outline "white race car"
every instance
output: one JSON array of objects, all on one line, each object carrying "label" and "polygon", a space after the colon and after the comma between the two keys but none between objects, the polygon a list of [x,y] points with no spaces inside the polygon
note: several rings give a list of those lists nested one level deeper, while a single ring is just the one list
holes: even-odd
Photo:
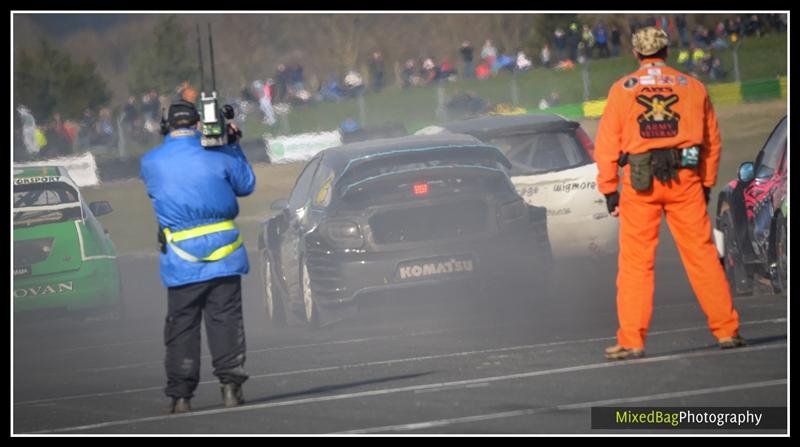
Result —
[{"label": "white race car", "polygon": [[546,208],[548,212],[548,231],[554,257],[558,259],[577,258],[600,258],[616,254],[618,249],[618,220],[609,216],[603,195],[598,192],[596,185],[597,168],[592,157],[594,144],[578,122],[568,120],[558,115],[495,115],[455,122],[441,126],[431,126],[420,130],[416,134],[458,133],[472,135],[487,143],[497,146],[512,162],[510,176],[518,192],[529,204]]}]

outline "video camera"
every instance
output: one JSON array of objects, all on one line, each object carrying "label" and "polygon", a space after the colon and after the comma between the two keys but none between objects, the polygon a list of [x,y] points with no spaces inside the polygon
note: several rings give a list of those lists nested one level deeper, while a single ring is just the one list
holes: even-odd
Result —
[{"label": "video camera", "polygon": [[203,91],[201,95],[201,119],[202,125],[201,130],[202,134],[201,141],[202,146],[207,147],[217,147],[226,144],[226,120],[232,120],[234,117],[234,111],[231,105],[224,105],[220,110],[218,107],[218,101],[216,91],[212,91],[211,96],[207,96]]},{"label": "video camera", "polygon": [[197,26],[197,41],[201,80],[201,102],[200,113],[202,126],[201,127],[201,143],[203,147],[210,148],[217,147],[225,145],[228,141],[227,135],[228,131],[226,121],[234,119],[234,108],[228,104],[219,109],[217,92],[216,90],[214,57],[211,24],[208,22],[208,32],[212,82],[212,91],[210,95],[206,94],[204,83],[204,75],[199,23]]}]

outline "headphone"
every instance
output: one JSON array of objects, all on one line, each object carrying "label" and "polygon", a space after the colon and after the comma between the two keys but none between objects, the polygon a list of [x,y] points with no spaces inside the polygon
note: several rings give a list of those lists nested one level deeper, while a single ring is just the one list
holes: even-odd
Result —
[{"label": "headphone", "polygon": [[170,124],[169,119],[173,116],[175,107],[180,107],[189,110],[190,116],[187,118],[191,121],[196,122],[200,121],[200,115],[195,105],[187,101],[180,99],[182,100],[177,100],[171,103],[166,117],[165,118],[162,108],[162,117],[160,123],[160,130],[163,135],[167,135],[170,130]]}]

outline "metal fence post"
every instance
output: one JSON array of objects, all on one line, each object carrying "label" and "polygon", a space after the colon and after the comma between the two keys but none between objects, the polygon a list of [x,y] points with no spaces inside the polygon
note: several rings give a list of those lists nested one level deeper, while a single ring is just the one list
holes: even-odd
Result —
[{"label": "metal fence post", "polygon": [[367,125],[366,120],[366,106],[364,98],[364,89],[359,94],[357,98],[357,103],[359,114],[359,124],[362,128]]},{"label": "metal fence post", "polygon": [[511,90],[511,94],[512,106],[515,108],[519,107],[519,96],[517,80],[517,74],[516,69],[512,74],[511,82],[510,84]]},{"label": "metal fence post", "polygon": [[590,84],[589,71],[588,67],[589,63],[587,59],[582,65],[582,71],[583,93],[583,97],[584,101],[589,101],[590,97],[589,82]]},{"label": "metal fence post", "polygon": [[446,121],[445,98],[445,90],[441,82],[442,81],[437,81],[436,90],[437,88],[437,98],[436,115],[436,119],[440,121]]},{"label": "metal fence post", "polygon": [[281,129],[284,134],[290,134],[291,130],[289,122],[289,118],[288,113],[282,115],[280,120],[281,124]]},{"label": "metal fence post", "polygon": [[124,133],[122,123],[125,117],[125,113],[121,113],[119,119],[117,120],[118,140],[118,156],[121,160],[126,158],[126,151]]},{"label": "metal fence post", "polygon": [[738,59],[738,50],[741,44],[741,41],[737,41],[737,43],[733,46],[732,51],[733,61],[734,67],[734,71],[735,83],[741,83],[740,77],[740,73]]}]

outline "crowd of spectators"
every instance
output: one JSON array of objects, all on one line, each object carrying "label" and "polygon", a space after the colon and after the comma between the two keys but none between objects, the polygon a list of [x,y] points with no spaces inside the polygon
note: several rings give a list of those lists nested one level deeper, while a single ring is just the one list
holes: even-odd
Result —
[{"label": "crowd of spectators", "polygon": [[[634,16],[627,24],[600,19],[593,23],[571,23],[564,27],[554,27],[551,38],[538,49],[538,59],[530,58],[523,48],[502,49],[489,38],[478,48],[466,39],[457,49],[458,65],[448,57],[427,56],[400,60],[394,71],[397,85],[404,89],[428,86],[460,78],[484,80],[502,73],[516,74],[536,68],[569,70],[590,60],[619,57],[631,34],[641,26],[656,26],[667,31],[685,69],[698,76],[704,76],[714,79],[724,79],[727,75],[719,58],[713,53],[728,47],[743,37],[761,37],[767,30],[786,31],[786,14],[776,14],[741,16],[724,20],[711,29],[697,24],[693,33],[689,32],[687,20],[684,14],[650,16],[643,20]],[[302,106],[322,101],[337,102],[369,93],[378,93],[387,86],[387,63],[381,51],[376,49],[370,53],[362,72],[355,67],[339,74],[329,74],[321,83],[313,74],[309,83],[305,80],[301,63],[295,61],[290,64],[279,64],[273,78],[258,82],[251,87],[243,86],[242,98],[255,104],[265,96],[276,105]],[[274,85],[272,93],[261,94],[262,86],[270,83]],[[264,112],[264,123],[275,123],[268,112]],[[558,102],[555,98],[545,98],[546,103]]]},{"label": "crowd of spectators", "polygon": [[[19,106],[15,115],[14,136],[15,160],[25,160],[48,159],[72,155],[91,150],[114,151],[123,145],[153,146],[161,140],[159,120],[173,98],[169,95],[159,95],[154,88],[139,97],[132,95],[127,98],[126,102],[115,111],[110,107],[86,108],[79,117],[64,119],[58,110],[46,119],[37,119],[31,111],[23,105]],[[197,99],[197,92],[186,82],[176,88],[172,96],[187,99]]]},{"label": "crowd of spectators", "polygon": [[[249,111],[257,107],[261,111],[263,124],[271,126],[277,124],[276,114],[287,113],[293,107],[302,107],[323,101],[337,102],[369,93],[380,93],[387,85],[387,73],[393,72],[399,86],[405,89],[427,86],[460,78],[484,80],[502,73],[516,74],[536,68],[566,70],[595,58],[615,58],[621,55],[624,38],[643,26],[655,26],[667,31],[678,62],[682,68],[696,76],[720,81],[728,76],[718,54],[746,38],[758,38],[769,32],[783,32],[787,31],[786,14],[757,14],[724,18],[711,27],[697,24],[691,33],[685,14],[650,16],[643,20],[634,16],[622,27],[618,22],[572,23],[564,27],[554,27],[549,39],[539,49],[535,64],[522,48],[508,49],[499,48],[488,38],[479,49],[467,39],[454,51],[461,62],[458,66],[447,57],[408,58],[392,70],[379,49],[370,52],[362,74],[355,66],[340,74],[331,73],[321,81],[316,74],[306,75],[300,56],[277,65],[273,76],[242,83],[235,102],[239,121],[245,119]],[[159,119],[174,95],[196,103],[198,92],[185,81],[169,94],[159,94],[155,88],[140,96],[131,95],[123,105],[113,110],[108,107],[85,110],[80,118],[63,120],[57,112],[37,126],[31,112],[22,106],[18,110],[15,137],[26,150],[21,156],[32,158],[47,158],[66,155],[94,147],[115,148],[122,144],[152,145],[159,141]],[[542,100],[542,108],[558,105],[559,99],[555,92]]]}]

